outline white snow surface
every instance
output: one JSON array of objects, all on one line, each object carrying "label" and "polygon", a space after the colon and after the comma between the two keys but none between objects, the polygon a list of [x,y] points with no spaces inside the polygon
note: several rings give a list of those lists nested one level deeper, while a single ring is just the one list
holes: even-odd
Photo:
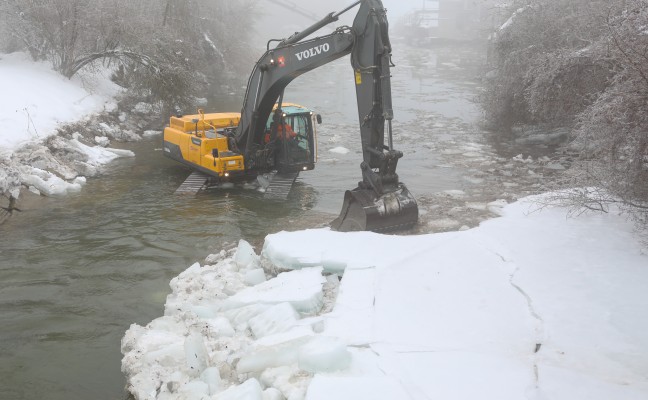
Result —
[{"label": "white snow surface", "polygon": [[[48,196],[61,195],[80,190],[86,181],[86,176],[95,176],[102,166],[119,157],[131,157],[135,155],[132,151],[106,148],[111,141],[103,136],[95,136],[94,141],[98,146],[90,146],[79,141],[80,135],[74,134],[73,139],[55,138],[47,145],[67,151],[71,158],[65,162],[57,161],[41,141],[56,134],[56,128],[62,124],[74,122],[102,111],[114,112],[117,106],[113,99],[120,89],[110,81],[108,71],[94,70],[90,76],[83,70],[70,80],[52,70],[47,62],[34,62],[24,53],[0,54],[0,87],[4,90],[0,100],[0,125],[6,128],[0,134],[0,194],[8,193],[17,198],[20,193],[21,184],[27,186],[31,192]],[[32,155],[35,162],[27,162],[18,157],[13,157],[21,152]]]},{"label": "white snow surface", "polygon": [[0,54],[0,86],[4,92],[0,99],[0,126],[6,127],[0,135],[0,152],[9,152],[28,142],[39,141],[55,133],[55,128],[61,123],[76,121],[113,105],[112,98],[117,92],[117,86],[111,83],[107,77],[100,79],[93,78],[91,87],[90,80],[84,81],[83,77],[74,77],[71,81],[52,70],[48,63],[32,61],[26,53]]},{"label": "white snow surface", "polygon": [[[123,365],[130,391],[139,399],[165,398],[310,399],[429,399],[636,400],[648,398],[648,257],[630,222],[615,214],[585,214],[568,219],[566,209],[548,206],[538,209],[535,197],[501,207],[500,216],[468,231],[412,236],[391,236],[365,232],[341,233],[325,229],[275,233],[267,236],[260,259],[243,240],[236,251],[210,256],[206,265],[195,264],[170,282],[173,291],[167,299],[165,315],[143,327],[133,324],[122,339]],[[262,266],[268,274],[289,270],[251,287],[246,285],[245,274]],[[337,273],[344,276],[338,285]]]}]

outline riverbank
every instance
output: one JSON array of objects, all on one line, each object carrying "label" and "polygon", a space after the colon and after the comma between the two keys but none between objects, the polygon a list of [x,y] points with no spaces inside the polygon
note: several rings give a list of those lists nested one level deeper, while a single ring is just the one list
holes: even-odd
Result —
[{"label": "riverbank", "polygon": [[80,190],[88,178],[100,174],[103,166],[119,157],[134,157],[131,151],[111,148],[111,142],[137,141],[146,136],[157,135],[159,131],[147,130],[159,116],[154,107],[145,103],[131,105],[122,100],[122,90],[110,80],[110,70],[98,68],[82,73],[70,80],[53,71],[46,62],[33,62],[25,53],[0,54],[0,85],[6,93],[0,100],[0,125],[6,130],[0,137],[0,191],[4,202],[19,198],[21,190],[28,190],[33,193],[48,196],[62,195]]}]

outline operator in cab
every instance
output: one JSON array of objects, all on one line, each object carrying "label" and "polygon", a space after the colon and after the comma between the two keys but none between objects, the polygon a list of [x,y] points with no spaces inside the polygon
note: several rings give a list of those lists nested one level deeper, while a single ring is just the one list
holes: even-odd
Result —
[{"label": "operator in cab", "polygon": [[270,142],[272,138],[272,134],[276,126],[276,139],[282,140],[289,139],[295,139],[297,135],[291,126],[283,121],[282,120],[280,112],[275,112],[273,119],[268,130],[266,130],[265,138],[264,139],[266,144]]}]

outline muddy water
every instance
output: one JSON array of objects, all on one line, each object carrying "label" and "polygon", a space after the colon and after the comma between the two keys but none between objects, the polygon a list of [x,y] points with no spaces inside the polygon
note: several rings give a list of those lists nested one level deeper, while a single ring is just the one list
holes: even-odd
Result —
[{"label": "muddy water", "polygon": [[[0,226],[0,399],[119,399],[127,397],[120,368],[120,338],[131,323],[145,324],[162,313],[169,280],[192,263],[243,238],[259,246],[267,233],[326,225],[340,209],[343,191],[356,186],[361,158],[352,72],[346,59],[298,78],[286,93],[286,100],[302,103],[315,108],[325,119],[319,130],[319,161],[315,170],[301,176],[287,202],[269,205],[256,191],[239,188],[216,190],[194,196],[173,196],[173,192],[188,174],[188,170],[162,158],[160,139],[127,145],[137,157],[113,162],[101,177],[91,179],[80,193],[63,198],[24,197],[21,204],[24,212]],[[407,154],[398,167],[401,178],[420,199],[421,224],[414,232],[428,232],[474,225],[489,215],[482,205],[497,198],[511,198],[540,188],[541,178],[529,179],[529,167],[494,153],[486,135],[475,126],[481,115],[473,100],[478,88],[477,74],[484,52],[471,48],[407,49],[395,53],[394,96],[396,147]],[[350,150],[345,154],[330,151],[340,147]],[[541,177],[543,171],[535,170],[534,175]],[[236,103],[237,97],[226,101]]]}]

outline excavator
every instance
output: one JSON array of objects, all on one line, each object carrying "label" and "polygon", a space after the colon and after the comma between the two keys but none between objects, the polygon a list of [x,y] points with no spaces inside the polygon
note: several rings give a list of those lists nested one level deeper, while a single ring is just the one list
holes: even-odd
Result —
[{"label": "excavator", "polygon": [[[308,108],[290,103],[284,103],[284,91],[291,81],[303,74],[349,54],[355,82],[363,161],[360,166],[362,179],[356,188],[346,191],[340,215],[331,223],[331,228],[340,231],[359,231],[366,230],[380,232],[408,229],[416,224],[418,219],[417,201],[396,174],[397,163],[404,153],[394,149],[392,124],[393,116],[390,69],[393,65],[386,12],[381,0],[359,0],[338,12],[332,12],[311,26],[284,39],[273,39],[268,42],[266,51],[256,63],[249,78],[241,112],[205,114],[201,109],[196,115],[178,115],[171,117],[169,126],[164,130],[164,155],[193,168],[216,182],[231,182],[253,179],[272,173],[281,180],[294,182],[297,173],[314,168],[316,149],[316,125],[321,122],[321,116]],[[340,26],[332,33],[308,39],[312,35],[359,5],[352,27]]]}]

